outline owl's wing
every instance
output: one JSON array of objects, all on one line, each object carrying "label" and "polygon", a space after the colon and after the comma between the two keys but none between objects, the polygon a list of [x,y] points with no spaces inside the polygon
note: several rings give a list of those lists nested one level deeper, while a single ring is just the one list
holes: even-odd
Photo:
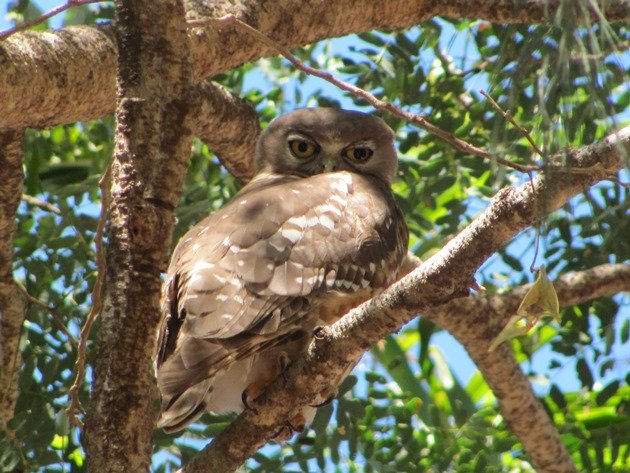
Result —
[{"label": "owl's wing", "polygon": [[395,270],[406,253],[407,241],[406,227],[386,185],[377,179],[344,172],[318,175],[305,179],[256,180],[247,186],[222,210],[208,217],[185,235],[175,251],[166,279],[163,306],[164,318],[159,341],[158,376],[161,391],[172,394],[192,386],[224,368],[232,361],[249,356],[272,343],[278,343],[300,329],[303,318],[313,311],[317,295],[326,291],[355,292],[363,288],[380,287],[392,282]]}]

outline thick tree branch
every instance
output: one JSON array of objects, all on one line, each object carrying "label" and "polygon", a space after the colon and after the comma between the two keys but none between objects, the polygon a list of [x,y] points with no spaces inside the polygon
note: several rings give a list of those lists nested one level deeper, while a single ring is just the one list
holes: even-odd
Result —
[{"label": "thick tree branch", "polygon": [[[334,379],[359,360],[363,353],[380,339],[400,328],[420,312],[427,313],[445,303],[467,295],[477,268],[490,256],[525,228],[536,223],[561,206],[572,196],[622,167],[623,159],[630,151],[630,126],[598,143],[572,151],[565,156],[571,166],[592,170],[590,174],[543,173],[532,181],[515,188],[506,188],[496,195],[487,209],[439,252],[379,296],[354,309],[333,326],[322,329],[309,348],[308,353],[288,368],[285,379],[278,379],[257,402],[257,410],[246,410],[183,469],[187,473],[206,471],[221,472],[233,471],[276,433],[281,425],[296,414],[301,406],[317,404],[319,394],[330,390],[329,380]],[[538,444],[539,438],[519,437],[536,468],[543,470],[554,463],[573,471],[571,460],[547,417],[536,419],[543,424],[539,426],[545,434],[554,431],[543,448]],[[512,380],[527,391],[530,385],[523,386],[517,371]],[[521,411],[506,412],[517,419],[525,413]],[[497,394],[502,404],[507,394],[499,390]],[[481,332],[484,323],[490,327],[489,321],[482,318],[479,322]],[[506,349],[502,348],[493,356],[506,355]],[[493,334],[489,333],[486,339],[486,351]],[[512,419],[506,417],[507,422],[514,427]]]},{"label": "thick tree branch", "polygon": [[0,191],[0,429],[4,429],[7,423],[13,416],[18,392],[17,383],[21,362],[19,347],[20,334],[25,315],[25,303],[13,278],[13,242],[16,229],[16,212],[21,199],[21,191],[23,184],[23,130],[0,133]]},{"label": "thick tree branch", "polygon": [[[532,284],[527,284],[512,289],[499,295],[487,296],[481,294],[453,301],[434,309],[422,316],[451,331],[455,330],[455,326],[461,325],[461,314],[467,314],[467,326],[476,333],[475,327],[480,326],[484,328],[483,340],[486,345],[491,341],[496,333],[500,332],[510,318],[517,310],[526,293],[531,288]],[[625,291],[630,291],[630,265],[620,263],[600,265],[587,270],[570,273],[561,276],[553,282],[561,307],[567,307],[600,297],[613,295]],[[480,334],[474,336],[479,339]]]},{"label": "thick tree branch", "polygon": [[[424,316],[447,330],[462,343],[492,389],[499,402],[502,414],[512,432],[518,437],[532,457],[537,458],[536,465],[540,472],[564,472],[572,468],[554,426],[549,420],[546,412],[537,399],[526,376],[522,372],[509,346],[505,344],[490,352],[488,348],[492,340],[500,331],[514,313],[532,284],[515,288],[504,294],[487,297],[481,295],[455,300],[427,312]],[[630,264],[606,264],[587,270],[563,275],[554,283],[561,306],[565,307],[604,296],[630,290]],[[467,320],[463,324],[462,316]]]},{"label": "thick tree branch", "polygon": [[212,150],[230,173],[243,182],[248,181],[254,175],[253,160],[256,142],[260,133],[260,127],[257,114],[252,106],[248,103],[220,87],[206,82],[197,87],[199,111],[196,115],[195,127],[197,136]]},{"label": "thick tree branch", "polygon": [[183,4],[175,0],[155,0],[151,2],[119,0],[116,5],[118,42],[121,46],[118,66],[120,96],[118,100],[116,142],[112,173],[110,220],[103,310],[97,345],[98,354],[94,366],[93,394],[86,418],[84,443],[87,453],[89,471],[128,472],[149,471],[153,429],[157,415],[157,394],[151,365],[159,316],[160,276],[166,265],[174,220],[174,210],[179,200],[186,170],[192,137],[191,67]]},{"label": "thick tree branch", "polygon": [[[70,27],[57,32],[28,32],[15,34],[0,44],[0,102],[4,106],[0,121],[0,130],[24,127],[47,127],[59,124],[98,118],[113,113],[115,101],[115,69],[117,49],[112,26]],[[405,29],[438,15],[457,18],[483,19],[501,23],[532,23],[551,22],[561,0],[480,0],[472,3],[464,0],[447,0],[440,2],[426,0],[377,2],[370,0],[339,0],[322,4],[321,0],[261,2],[188,1],[189,18],[210,17],[219,18],[227,14],[233,14],[283,46],[293,48],[327,38],[376,29]],[[196,28],[189,32],[195,78],[200,80],[276,52],[236,28],[217,29],[208,27],[204,29]],[[609,21],[627,21],[630,17],[627,0],[606,1],[603,11]],[[595,12],[591,12],[592,22],[601,20]],[[571,5],[563,1],[565,12]],[[574,15],[583,16],[579,9]]]}]

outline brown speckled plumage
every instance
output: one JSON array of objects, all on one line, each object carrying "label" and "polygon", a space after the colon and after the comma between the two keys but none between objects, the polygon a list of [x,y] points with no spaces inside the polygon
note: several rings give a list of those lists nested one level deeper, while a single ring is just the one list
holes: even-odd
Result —
[{"label": "brown speckled plumage", "polygon": [[[161,426],[170,431],[181,429],[207,410],[218,412],[243,410],[240,393],[251,385],[268,383],[279,373],[281,358],[292,360],[305,349],[316,326],[333,322],[348,310],[393,282],[407,250],[407,229],[389,188],[397,166],[392,131],[380,119],[364,114],[331,109],[305,109],[283,116],[272,123],[259,139],[256,161],[259,172],[223,209],[205,218],[184,236],[175,249],[164,285],[163,302],[163,320],[158,341],[157,376],[162,398]],[[300,158],[290,149],[295,140],[311,144],[302,147],[314,155]],[[355,148],[370,149],[372,154],[366,161],[354,162]],[[357,154],[363,159],[365,150]]]}]

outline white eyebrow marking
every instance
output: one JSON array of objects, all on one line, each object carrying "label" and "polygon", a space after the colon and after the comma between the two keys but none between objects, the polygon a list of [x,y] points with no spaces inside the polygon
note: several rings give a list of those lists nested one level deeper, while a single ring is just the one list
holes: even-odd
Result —
[{"label": "white eyebrow marking", "polygon": [[217,300],[223,302],[227,301],[230,298],[225,294],[221,293],[216,296],[216,298]]}]

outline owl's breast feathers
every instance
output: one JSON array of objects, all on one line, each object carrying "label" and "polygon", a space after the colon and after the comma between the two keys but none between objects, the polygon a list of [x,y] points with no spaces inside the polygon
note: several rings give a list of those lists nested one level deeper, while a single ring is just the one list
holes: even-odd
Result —
[{"label": "owl's breast feathers", "polygon": [[331,321],[378,290],[393,282],[407,250],[408,234],[402,214],[396,205],[388,185],[377,178],[346,172],[317,174],[308,178],[268,175],[259,176],[242,189],[227,206],[203,220],[183,236],[174,253],[165,282],[163,298],[163,320],[158,345],[158,382],[167,408],[186,390],[211,377],[234,362],[284,342],[299,330],[310,332],[316,324]]}]

